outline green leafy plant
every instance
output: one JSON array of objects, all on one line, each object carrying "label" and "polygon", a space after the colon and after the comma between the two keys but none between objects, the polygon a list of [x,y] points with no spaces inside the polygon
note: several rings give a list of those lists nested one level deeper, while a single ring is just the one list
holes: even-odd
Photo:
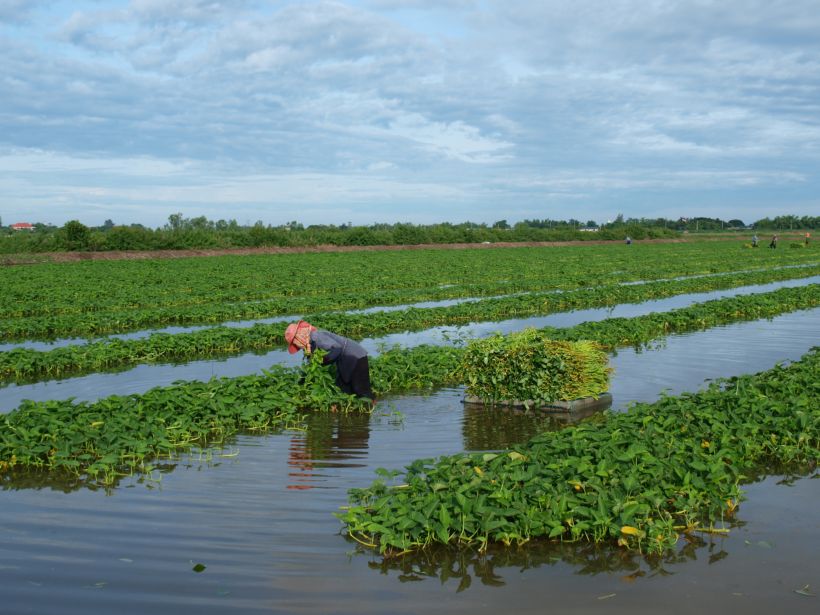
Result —
[{"label": "green leafy plant", "polygon": [[569,541],[607,542],[643,552],[664,553],[675,545],[681,532],[696,532],[733,515],[743,497],[740,483],[766,462],[816,464],[820,453],[820,348],[815,348],[798,362],[753,375],[714,382],[701,392],[665,397],[653,404],[636,404],[626,413],[612,414],[559,431],[543,433],[526,444],[494,453],[462,454],[414,461],[401,472],[384,470],[370,487],[350,490],[350,504],[338,514],[348,535],[363,545],[393,555],[435,544],[476,546],[484,550],[490,543],[521,544],[536,538]]},{"label": "green leafy plant", "polygon": [[[116,339],[62,346],[48,351],[19,348],[0,353],[0,381],[23,382],[86,372],[120,368],[141,363],[156,363],[226,355],[281,346],[284,342],[284,324],[277,323],[268,325],[259,324],[246,328],[217,327],[194,332],[177,334],[157,333],[143,339],[126,340]],[[310,322],[350,337],[375,336],[397,331],[421,330],[430,327],[525,316],[620,302],[633,302],[674,295],[685,291],[702,290],[760,280],[758,275],[751,279],[745,275],[616,287],[607,287],[562,293],[520,295],[466,303],[454,306],[362,314],[336,313],[321,313],[305,317]],[[783,289],[776,292],[703,303],[704,309],[686,308],[640,320],[621,319],[622,326],[617,327],[610,320],[569,329],[551,330],[550,337],[567,340],[594,339],[610,348],[638,343],[678,330],[698,329],[697,321],[710,322],[709,326],[733,320],[725,314],[734,311],[734,320],[765,317],[792,310],[816,306],[820,301],[820,286],[813,284],[803,288]],[[630,328],[632,323],[642,323],[639,329]],[[652,319],[657,325],[647,326]],[[784,270],[793,275],[796,270]]]},{"label": "green leafy plant", "polygon": [[553,341],[535,329],[527,329],[522,332],[505,336],[499,334],[486,338],[471,341],[467,346],[462,363],[462,369],[468,393],[489,402],[506,401],[520,401],[532,406],[554,401],[565,401],[588,397],[597,397],[608,389],[610,370],[607,355],[597,343],[588,341]]},{"label": "green leafy plant", "polygon": [[[635,246],[628,254],[618,246],[585,246],[569,248],[496,248],[492,250],[423,250],[388,252],[247,256],[145,261],[82,262],[69,264],[40,264],[27,268],[25,277],[14,267],[0,268],[0,339],[11,340],[100,335],[166,325],[213,324],[232,320],[402,304],[428,300],[601,287],[636,281],[658,281],[685,276],[766,273],[795,277],[817,274],[818,264],[812,250],[744,251],[729,243],[705,242],[689,244]],[[292,282],[297,277],[302,282],[297,289]]]}]

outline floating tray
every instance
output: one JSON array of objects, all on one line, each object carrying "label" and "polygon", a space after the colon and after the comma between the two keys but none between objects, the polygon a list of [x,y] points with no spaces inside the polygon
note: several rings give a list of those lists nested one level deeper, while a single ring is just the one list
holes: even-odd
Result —
[{"label": "floating tray", "polygon": [[486,403],[479,397],[471,395],[465,395],[463,402],[467,404],[474,404],[507,407],[518,409],[536,410],[549,413],[564,414],[588,413],[611,406],[612,402],[612,395],[607,392],[601,394],[597,397],[588,397],[567,401],[555,401],[538,404],[532,401],[510,400],[502,400]]}]

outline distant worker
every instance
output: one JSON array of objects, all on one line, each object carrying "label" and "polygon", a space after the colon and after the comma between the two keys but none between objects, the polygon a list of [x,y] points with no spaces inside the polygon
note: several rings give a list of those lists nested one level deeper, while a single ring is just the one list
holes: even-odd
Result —
[{"label": "distant worker", "polygon": [[807,231],[805,234],[805,246],[808,246],[809,244],[810,237],[810,233]]},{"label": "distant worker", "polygon": [[626,245],[631,245],[632,241],[632,239],[631,237],[627,235],[625,239],[625,240]]},{"label": "distant worker", "polygon": [[752,238],[752,247],[754,248],[758,247],[758,244],[759,240],[757,235],[755,233]]},{"label": "distant worker", "polygon": [[336,384],[344,393],[353,394],[361,398],[369,398],[375,406],[375,398],[371,386],[367,353],[363,347],[355,341],[334,333],[316,328],[304,320],[289,325],[286,329],[284,336],[288,344],[288,353],[293,354],[302,349],[307,357],[318,348],[327,352],[324,358],[324,365],[336,364]]},{"label": "distant worker", "polygon": [[777,246],[778,237],[777,234],[773,235],[768,248],[775,249]]}]

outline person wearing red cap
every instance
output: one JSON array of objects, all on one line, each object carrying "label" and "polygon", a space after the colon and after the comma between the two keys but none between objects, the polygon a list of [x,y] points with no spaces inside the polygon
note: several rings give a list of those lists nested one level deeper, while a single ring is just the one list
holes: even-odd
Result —
[{"label": "person wearing red cap", "polygon": [[368,358],[367,353],[361,345],[350,339],[328,331],[318,329],[307,322],[301,320],[286,327],[284,337],[288,344],[288,350],[291,355],[302,349],[307,356],[317,349],[325,350],[324,364],[336,364],[336,384],[343,392],[370,399],[375,403],[375,397],[371,388]]}]

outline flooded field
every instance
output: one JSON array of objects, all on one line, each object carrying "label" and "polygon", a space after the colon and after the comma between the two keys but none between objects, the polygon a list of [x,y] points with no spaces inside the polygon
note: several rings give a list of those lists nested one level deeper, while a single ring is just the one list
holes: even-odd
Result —
[{"label": "flooded field", "polygon": [[[683,294],[663,299],[599,308],[552,314],[548,316],[512,320],[501,323],[486,323],[485,327],[499,326],[508,330],[515,330],[516,326],[547,326],[564,327],[588,320],[597,320],[613,316],[628,317],[647,313],[651,311],[664,311],[687,306],[694,303],[729,297],[768,292],[781,288],[803,287],[820,282],[820,276],[810,276],[805,278],[790,279],[763,284],[758,284],[713,291]],[[388,306],[383,306],[343,312],[349,314],[399,311],[409,308],[423,308],[442,307],[480,301],[488,297],[473,297]],[[0,342],[0,352],[20,348],[28,348],[43,351],[70,345],[83,345],[91,340],[84,338],[68,338],[49,341]],[[215,325],[199,325],[195,326],[172,326],[107,336],[98,339],[115,339],[130,340],[146,338],[155,333],[188,333],[210,328]],[[257,324],[268,324],[298,320],[301,316],[295,314],[249,320],[222,322],[221,326],[232,328],[247,328]],[[442,333],[449,333],[460,328],[452,327],[441,327],[409,337],[408,341],[413,342],[417,337],[432,338],[434,343],[440,341]],[[375,340],[370,343],[373,348],[384,340]],[[646,283],[642,281],[622,284],[626,286]],[[534,293],[539,294],[559,294],[563,291],[553,291],[549,293]],[[485,329],[479,328],[474,333],[480,333]],[[709,276],[690,276],[696,278]],[[525,295],[533,293],[519,293]]]},{"label": "flooded field", "polygon": [[[746,613],[816,613],[819,607],[820,483],[809,474],[800,476],[762,475],[746,487],[747,497],[728,536],[707,535],[680,542],[675,553],[661,560],[588,545],[532,543],[520,549],[491,549],[487,554],[441,550],[387,561],[339,535],[341,524],[331,514],[346,503],[347,489],[369,485],[377,468],[399,469],[415,459],[472,450],[491,450],[526,440],[540,431],[562,427],[544,417],[464,407],[462,389],[454,387],[423,396],[398,396],[382,400],[373,416],[315,416],[307,430],[266,436],[240,435],[230,447],[191,456],[165,466],[158,480],[126,480],[109,491],[39,480],[4,483],[0,498],[0,558],[2,613],[294,613],[317,614],[518,612],[523,613],[688,613],[738,611]],[[796,359],[820,341],[820,311],[812,310],[670,338],[658,348],[642,351],[622,350],[612,357],[614,411],[622,411],[633,401],[653,401],[662,393],[698,389],[705,380],[768,369],[776,362]],[[167,384],[167,367],[71,379],[58,396],[89,399]],[[226,375],[228,362],[198,362],[174,370],[174,380]],[[26,389],[30,398],[56,398],[47,383]],[[250,373],[272,358],[250,355],[257,367],[234,363],[239,373]],[[3,388],[3,412],[18,405],[8,397],[16,387]]]},{"label": "flooded field", "polygon": [[[14,409],[25,399],[39,400],[75,398],[79,400],[91,400],[117,394],[141,393],[155,386],[167,386],[178,380],[207,380],[214,377],[233,377],[256,373],[272,364],[297,365],[301,359],[281,349],[258,353],[253,352],[219,359],[211,359],[180,364],[146,364],[115,373],[101,373],[29,384],[0,386],[0,413]],[[818,283],[820,277],[814,276],[809,278],[783,281],[704,293],[683,294],[665,299],[603,308],[579,310],[528,318],[513,319],[497,322],[472,323],[461,327],[437,327],[422,331],[388,335],[375,339],[366,339],[361,342],[371,355],[377,355],[381,348],[396,345],[411,347],[423,344],[460,344],[466,339],[486,336],[496,332],[509,333],[529,327],[570,327],[586,321],[597,321],[615,317],[633,317],[655,312],[667,311],[714,299],[768,292],[781,288],[800,287]]]}]

